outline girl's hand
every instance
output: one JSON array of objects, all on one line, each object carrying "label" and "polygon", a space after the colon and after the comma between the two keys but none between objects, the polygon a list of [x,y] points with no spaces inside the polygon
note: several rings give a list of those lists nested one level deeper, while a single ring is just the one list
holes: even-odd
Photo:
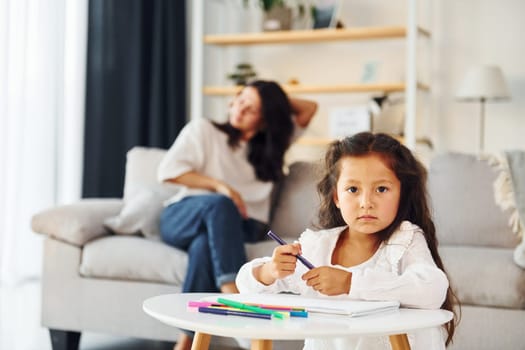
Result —
[{"label": "girl's hand", "polygon": [[349,293],[351,285],[351,272],[336,268],[325,266],[315,268],[305,273],[301,279],[305,280],[307,285],[312,287],[315,290],[326,295],[331,296]]},{"label": "girl's hand", "polygon": [[272,260],[257,268],[255,268],[253,272],[256,279],[260,282],[266,285],[273,284],[277,279],[281,279],[293,274],[296,268],[297,259],[296,256],[301,253],[301,247],[299,243],[295,243],[293,244],[289,244],[276,247],[273,251]]},{"label": "girl's hand", "polygon": [[246,206],[240,194],[234,189],[228,185],[224,183],[221,183],[215,187],[215,191],[228,197],[233,201],[239,211],[239,212],[243,218],[247,218],[248,216]]}]

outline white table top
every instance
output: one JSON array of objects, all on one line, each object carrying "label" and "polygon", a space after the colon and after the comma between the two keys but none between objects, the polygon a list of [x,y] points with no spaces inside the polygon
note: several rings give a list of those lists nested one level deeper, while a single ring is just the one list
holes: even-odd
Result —
[{"label": "white table top", "polygon": [[258,339],[298,339],[339,336],[365,335],[386,335],[401,334],[416,330],[442,325],[452,319],[452,313],[445,310],[427,310],[405,309],[372,315],[359,317],[315,315],[311,314],[306,318],[295,317],[285,320],[268,320],[243,317],[206,314],[187,310],[188,301],[195,301],[205,297],[218,294],[210,293],[181,293],[156,296],[145,300],[143,304],[143,310],[151,316],[168,325],[212,335]]}]

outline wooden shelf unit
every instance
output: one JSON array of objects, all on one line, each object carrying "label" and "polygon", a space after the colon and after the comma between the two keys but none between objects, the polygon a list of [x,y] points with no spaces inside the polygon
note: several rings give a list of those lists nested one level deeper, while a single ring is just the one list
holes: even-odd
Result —
[{"label": "wooden shelf unit", "polygon": [[[386,27],[365,27],[341,29],[329,29],[301,30],[266,32],[231,34],[217,34],[204,36],[204,43],[210,45],[228,46],[272,44],[317,43],[336,41],[395,39],[404,39],[407,35],[407,27],[399,26],[390,26]],[[310,93],[362,93],[379,92],[384,93],[403,92],[406,86],[405,82],[386,82],[371,84],[343,84],[321,85],[282,85],[286,92],[295,94]],[[237,86],[203,86],[203,94],[210,96],[226,96],[236,94],[241,87]],[[418,26],[417,31],[419,35],[430,37],[430,32]],[[429,91],[429,86],[418,81],[417,86],[418,90]]]},{"label": "wooden shelf unit", "polygon": [[[342,29],[327,29],[305,30],[281,31],[257,33],[230,34],[212,35],[206,35],[204,38],[204,44],[221,45],[248,45],[271,44],[300,43],[314,43],[336,41],[385,39],[406,38],[407,34],[407,27],[399,26],[390,26],[388,27],[366,27]],[[426,29],[418,28],[418,34],[428,37],[430,37],[430,33]]]},{"label": "wooden shelf unit", "polygon": [[[361,84],[318,85],[302,85],[304,84],[291,85],[285,84],[281,85],[286,92],[294,94],[311,93],[327,93],[331,94],[336,93],[358,93],[381,92],[385,93],[402,92],[405,90],[405,85],[402,81],[398,83]],[[206,86],[202,89],[205,95],[218,96],[226,96],[235,94],[242,89],[242,86]],[[418,82],[418,88],[425,91],[429,90],[428,86]]]},{"label": "wooden shelf unit", "polygon": [[[231,46],[298,44],[319,44],[339,41],[344,42],[371,40],[402,40],[406,42],[405,73],[405,81],[394,81],[369,84],[348,83],[320,85],[312,84],[283,85],[283,88],[289,93],[295,94],[308,93],[384,93],[403,92],[406,105],[404,127],[405,142],[409,148],[413,148],[418,141],[416,137],[416,99],[417,91],[429,91],[430,87],[417,79],[416,64],[416,45],[419,37],[430,38],[432,33],[418,25],[418,4],[417,0],[407,0],[407,18],[406,25],[343,28],[344,29],[318,29],[230,34],[203,34],[204,22],[204,0],[195,0],[192,4],[192,23],[193,28],[192,37],[195,43],[200,41],[202,45],[196,44],[192,45],[192,102],[191,109],[193,118],[201,118],[203,96],[223,96],[234,95],[240,87],[236,86],[205,86],[203,76],[204,55],[203,50],[204,45],[220,46],[224,47]],[[327,140],[311,140],[303,139],[302,144],[326,144]]]},{"label": "wooden shelf unit", "polygon": [[[336,140],[335,138],[321,137],[312,137],[304,136],[299,138],[296,142],[297,144],[309,146],[325,146]],[[429,138],[425,137],[416,138],[416,143],[426,145],[429,149],[433,149],[433,143]],[[404,137],[397,135],[392,135],[401,142],[404,143],[405,141]]]}]

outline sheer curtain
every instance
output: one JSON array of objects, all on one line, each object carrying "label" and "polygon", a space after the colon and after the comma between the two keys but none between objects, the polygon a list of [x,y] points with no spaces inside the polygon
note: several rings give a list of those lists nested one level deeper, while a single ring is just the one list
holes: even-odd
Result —
[{"label": "sheer curtain", "polygon": [[11,285],[40,276],[42,252],[42,237],[32,233],[30,226],[31,216],[38,211],[54,205],[70,202],[80,197],[84,98],[84,81],[87,13],[87,0],[0,0],[0,235],[0,284]]}]

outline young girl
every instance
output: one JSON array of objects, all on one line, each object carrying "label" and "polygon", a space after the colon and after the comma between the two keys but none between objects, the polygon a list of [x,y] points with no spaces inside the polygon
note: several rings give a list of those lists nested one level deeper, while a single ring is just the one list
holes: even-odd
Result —
[{"label": "young girl", "polygon": [[[398,300],[402,307],[433,309],[442,308],[453,311],[452,294],[438,251],[434,225],[431,219],[426,192],[426,170],[407,148],[388,135],[365,132],[331,143],[325,158],[325,173],[318,185],[321,201],[319,216],[320,231],[305,230],[297,243],[275,247],[272,257],[256,259],[243,265],[237,276],[236,283],[241,293],[251,292],[275,293],[286,291],[309,296],[324,295],[366,300]],[[388,337],[363,337],[359,338],[306,339],[304,349],[390,349]],[[447,335],[443,334],[442,327],[412,333],[408,336],[412,349],[442,349],[452,340],[455,324],[454,319],[444,327]],[[302,254],[317,267],[310,271],[296,261],[297,254]]]}]

